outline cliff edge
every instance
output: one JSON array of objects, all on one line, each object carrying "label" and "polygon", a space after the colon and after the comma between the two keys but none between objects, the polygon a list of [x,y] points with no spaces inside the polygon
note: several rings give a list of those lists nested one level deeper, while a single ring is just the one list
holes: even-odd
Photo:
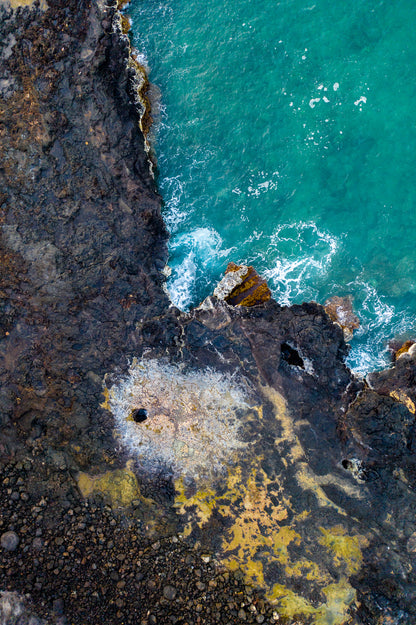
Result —
[{"label": "cliff edge", "polygon": [[171,306],[163,286],[167,236],[143,130],[146,126],[146,81],[132,56],[115,3],[2,1],[0,5],[0,353],[0,458],[2,473],[0,533],[0,615],[4,623],[207,623],[413,624],[415,620],[416,515],[415,468],[416,358],[411,348],[388,370],[357,380],[343,363],[348,349],[341,328],[315,302],[284,308],[268,297],[262,280],[262,298],[222,299],[220,289],[188,315]]}]

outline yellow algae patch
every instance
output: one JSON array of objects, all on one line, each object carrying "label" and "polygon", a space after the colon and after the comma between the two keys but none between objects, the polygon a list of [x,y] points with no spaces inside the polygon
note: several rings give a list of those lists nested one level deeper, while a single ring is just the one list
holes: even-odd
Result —
[{"label": "yellow algae patch", "polygon": [[142,497],[136,477],[128,463],[125,469],[110,470],[105,473],[100,475],[92,476],[84,472],[80,472],[77,479],[79,488],[84,499],[95,495],[100,495],[109,501],[112,507],[125,507],[131,504],[132,500],[140,500],[149,505],[153,505],[153,501]]},{"label": "yellow algae patch", "polygon": [[[286,467],[292,467],[290,474],[303,491],[311,491],[317,496],[311,509],[296,512],[290,494],[284,489],[285,476],[270,478],[263,468],[263,458],[250,456],[251,448],[246,448],[243,456],[237,449],[232,457],[235,466],[229,468],[227,478],[220,483],[212,480],[194,481],[191,488],[183,479],[176,481],[176,509],[186,520],[186,535],[203,533],[206,542],[211,530],[215,534],[213,542],[218,545],[217,556],[230,570],[241,569],[247,582],[263,589],[267,598],[274,603],[279,614],[290,619],[303,618],[313,625],[342,625],[349,620],[349,609],[356,599],[356,594],[347,578],[359,570],[363,561],[361,549],[367,545],[367,539],[360,535],[349,535],[341,524],[330,527],[319,527],[323,523],[322,508],[330,508],[332,518],[345,518],[345,513],[327,497],[321,485],[333,483],[352,496],[361,496],[358,488],[332,474],[316,476],[307,464],[304,453],[296,432],[296,425],[288,412],[283,397],[273,389],[263,387],[264,396],[272,403],[276,426],[273,453],[285,453]],[[319,523],[314,521],[314,511],[318,512]],[[298,589],[300,579],[302,591],[297,593],[293,587]],[[316,602],[317,593],[321,593],[321,602]]]},{"label": "yellow algae patch", "polygon": [[416,414],[416,408],[414,403],[403,390],[399,389],[398,390],[394,390],[390,392],[390,397],[404,404],[412,414]]},{"label": "yellow algae patch", "polygon": [[[7,5],[13,7],[11,8],[16,8],[22,6],[31,6],[34,4],[35,0],[0,0],[0,7],[3,3],[3,5]],[[48,6],[45,0],[40,0],[40,7],[42,10],[46,10]]]},{"label": "yellow algae patch", "polygon": [[320,530],[323,535],[319,542],[331,552],[336,566],[340,566],[345,565],[346,571],[349,575],[356,573],[361,569],[363,558],[361,549],[368,546],[368,540],[365,536],[359,535],[350,536],[346,534],[346,530],[343,526],[339,525],[326,529],[320,526]]},{"label": "yellow algae patch", "polygon": [[265,595],[269,600],[276,603],[278,607],[278,611],[281,615],[291,619],[302,616],[311,618],[311,625],[342,625],[349,622],[349,609],[356,599],[356,592],[344,577],[339,582],[328,585],[321,590],[327,600],[316,608],[306,599],[280,584],[275,584],[271,593]]},{"label": "yellow algae patch", "polygon": [[293,529],[289,526],[284,526],[279,528],[277,532],[273,536],[273,553],[277,558],[280,563],[284,564],[288,564],[290,559],[288,551],[288,546],[293,542],[296,544],[300,544],[301,538],[299,534]]},{"label": "yellow algae patch", "polygon": [[[240,568],[245,574],[247,580],[263,588],[263,564],[258,556],[273,549],[274,541],[279,539],[273,537],[279,527],[279,523],[287,518],[287,510],[279,501],[279,492],[259,464],[259,458],[247,475],[240,466],[230,469],[225,489],[220,494],[213,488],[203,488],[188,497],[182,479],[175,483],[176,493],[175,504],[180,514],[187,515],[189,520],[185,532],[188,536],[194,526],[202,527],[208,523],[214,511],[223,518],[230,519],[230,526],[224,530],[221,548],[221,561],[233,570]],[[295,536],[290,534],[289,541]]]},{"label": "yellow algae patch", "polygon": [[103,391],[104,399],[104,403],[103,401],[100,405],[100,407],[109,411],[110,411],[110,392],[108,388],[106,386]]},{"label": "yellow algae patch", "polygon": [[209,521],[216,503],[216,491],[208,486],[206,490],[200,489],[195,495],[187,496],[185,492],[185,486],[182,478],[175,481],[175,489],[176,493],[175,500],[175,506],[180,514],[184,514],[191,509],[194,517],[185,525],[184,535],[187,536],[191,533],[194,524],[201,528]]},{"label": "yellow algae patch", "polygon": [[286,462],[297,462],[303,459],[305,454],[303,449],[295,432],[293,420],[288,411],[284,397],[277,391],[271,387],[265,386],[261,388],[265,397],[273,404],[275,417],[281,428],[281,435],[275,438],[275,444],[277,448],[283,442],[287,448],[287,443],[291,443],[289,455],[286,451]]},{"label": "yellow algae patch", "polygon": [[309,601],[282,585],[277,583],[273,587],[272,591],[268,593],[267,598],[272,602],[278,604],[278,610],[281,615],[290,618],[301,615],[306,616],[313,614],[316,610]]}]

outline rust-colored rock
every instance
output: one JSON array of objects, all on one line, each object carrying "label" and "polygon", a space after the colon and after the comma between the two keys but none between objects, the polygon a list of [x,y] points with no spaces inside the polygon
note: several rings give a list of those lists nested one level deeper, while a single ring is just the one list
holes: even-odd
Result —
[{"label": "rust-colored rock", "polygon": [[240,265],[230,262],[227,267],[224,278],[220,281],[214,291],[214,295],[219,299],[223,299],[228,303],[234,306],[245,306],[249,307],[259,305],[268,301],[271,297],[271,292],[265,279],[260,276],[252,266]]},{"label": "rust-colored rock", "polygon": [[413,340],[407,340],[403,343],[396,349],[393,348],[393,355],[394,361],[395,361],[403,355],[410,352],[412,356],[415,352],[415,348],[411,349],[414,344],[415,346],[415,341]]},{"label": "rust-colored rock", "polygon": [[348,341],[352,339],[354,330],[359,328],[360,322],[358,317],[354,314],[352,304],[352,298],[349,296],[344,297],[334,296],[326,301],[324,307],[325,310],[330,319],[341,327],[343,331],[345,340]]}]

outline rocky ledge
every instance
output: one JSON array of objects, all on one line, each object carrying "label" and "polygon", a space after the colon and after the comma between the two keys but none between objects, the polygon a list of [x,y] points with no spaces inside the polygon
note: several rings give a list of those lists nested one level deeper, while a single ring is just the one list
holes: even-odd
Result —
[{"label": "rocky ledge", "polygon": [[116,7],[81,0],[2,3],[0,7],[0,306],[0,420],[1,481],[0,616],[3,623],[214,623],[413,624],[416,619],[415,590],[416,542],[415,452],[416,350],[401,351],[390,369],[357,380],[343,363],[348,350],[342,328],[357,324],[350,309],[346,325],[338,300],[327,311],[315,302],[291,307],[278,306],[252,268],[232,266],[213,296],[187,315],[171,306],[164,289],[167,235],[144,134],[147,125],[146,80],[133,57]]}]

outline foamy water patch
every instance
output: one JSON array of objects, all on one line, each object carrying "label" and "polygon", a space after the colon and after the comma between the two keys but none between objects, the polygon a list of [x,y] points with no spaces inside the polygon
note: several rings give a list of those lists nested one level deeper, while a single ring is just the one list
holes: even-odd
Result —
[{"label": "foamy water patch", "polygon": [[183,193],[183,183],[180,175],[172,177],[168,177],[162,180],[160,186],[161,193],[165,199],[165,203],[164,220],[170,232],[174,232],[179,225],[187,216],[187,212],[181,204]]},{"label": "foamy water patch", "polygon": [[317,297],[318,285],[328,274],[332,260],[338,249],[339,243],[337,238],[316,226],[314,222],[301,222],[290,224],[283,224],[277,227],[272,236],[264,259],[270,268],[265,270],[264,274],[275,297],[280,303],[288,305],[299,298],[308,299]]},{"label": "foamy water patch", "polygon": [[360,328],[356,331],[351,346],[351,350],[346,363],[356,375],[363,376],[372,370],[379,370],[387,367],[391,362],[391,354],[388,348],[389,340],[408,333],[414,329],[415,324],[411,314],[405,310],[399,311],[391,304],[372,286],[366,282],[358,281],[348,286],[354,295],[355,308],[359,312]]},{"label": "foamy water patch", "polygon": [[221,267],[227,255],[231,253],[232,249],[223,249],[223,240],[215,230],[206,228],[197,228],[191,231],[183,233],[171,239],[171,255],[172,273],[167,285],[170,298],[173,304],[182,310],[187,310],[195,302],[196,292],[196,286],[205,280],[211,280],[217,266]]},{"label": "foamy water patch", "polygon": [[[233,452],[246,446],[240,437],[241,415],[249,410],[249,391],[233,376],[210,369],[186,372],[183,367],[154,360],[143,360],[132,364],[126,379],[108,389],[106,407],[114,414],[117,430],[126,448],[132,453],[143,468],[151,472],[168,471],[176,477],[195,478],[211,476],[221,473],[228,463]],[[145,411],[146,417],[138,424],[133,417],[135,409]]]}]

